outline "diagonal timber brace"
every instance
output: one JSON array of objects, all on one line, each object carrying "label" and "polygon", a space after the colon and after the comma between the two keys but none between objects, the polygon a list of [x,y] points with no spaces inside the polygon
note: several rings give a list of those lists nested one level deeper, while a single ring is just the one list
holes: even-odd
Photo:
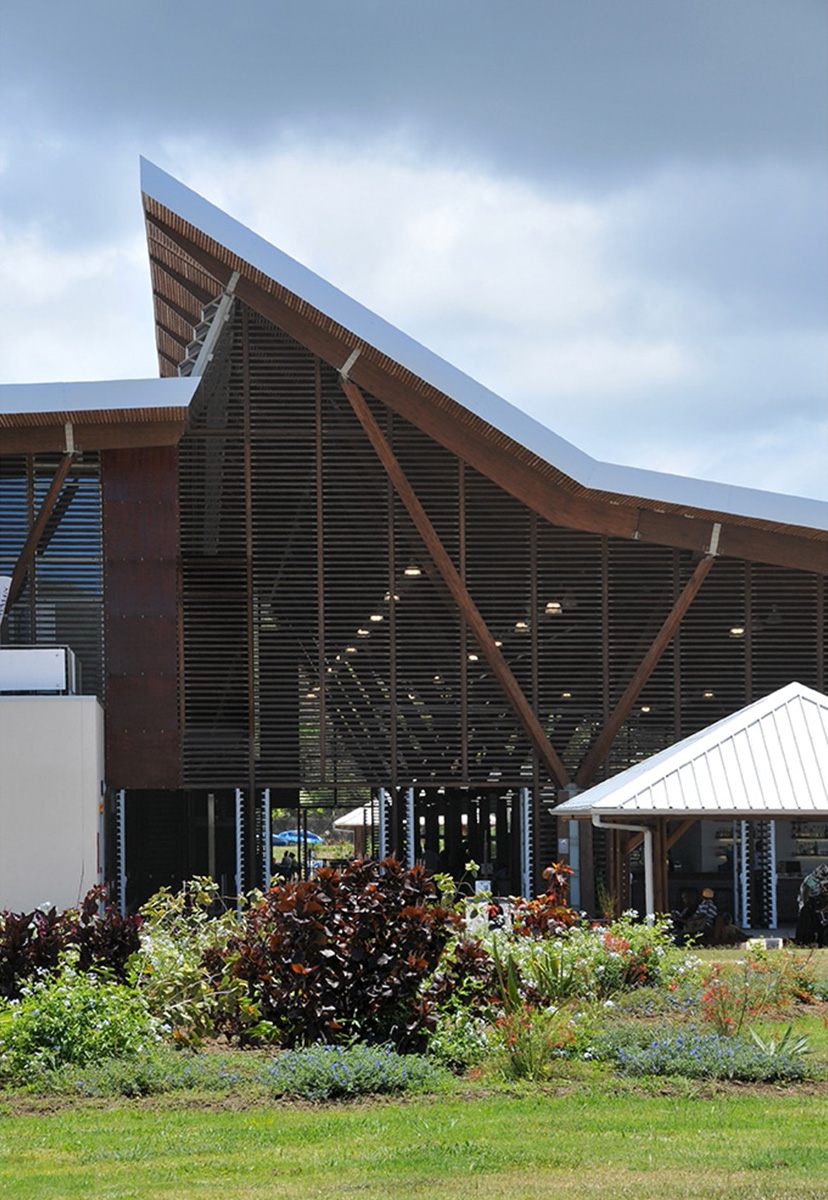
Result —
[{"label": "diagonal timber brace", "polygon": [[450,557],[369,408],[359,388],[341,375],[340,384],[390,480],[420,535],[428,552],[480,648],[491,670],[531,744],[558,785],[562,787],[569,783],[568,775],[561,761],[503,656]]},{"label": "diagonal timber brace", "polygon": [[73,453],[67,452],[62,458],[57,470],[21,550],[14,568],[6,605],[6,612],[10,611],[24,583],[28,571],[73,461]]},{"label": "diagonal timber brace", "polygon": [[711,555],[700,560],[637,669],[603,729],[593,743],[576,774],[575,780],[582,787],[588,786],[646,682],[652,673],[714,563],[715,558]]}]

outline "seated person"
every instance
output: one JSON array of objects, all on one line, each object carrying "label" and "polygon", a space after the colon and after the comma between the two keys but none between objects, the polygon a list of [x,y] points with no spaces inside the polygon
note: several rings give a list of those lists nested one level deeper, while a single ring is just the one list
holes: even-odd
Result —
[{"label": "seated person", "polygon": [[696,890],[692,888],[685,888],[680,891],[679,908],[671,911],[671,917],[676,933],[676,941],[681,944],[687,931],[687,922],[695,915],[698,905],[698,899]]}]

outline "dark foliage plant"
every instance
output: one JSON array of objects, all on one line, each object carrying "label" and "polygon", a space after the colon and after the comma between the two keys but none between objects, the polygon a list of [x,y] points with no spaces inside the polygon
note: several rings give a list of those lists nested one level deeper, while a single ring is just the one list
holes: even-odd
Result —
[{"label": "dark foliage plant", "polygon": [[[422,979],[434,970],[456,925],[457,917],[438,903],[432,879],[418,866],[409,870],[391,858],[381,863],[356,861],[340,871],[322,868],[315,879],[275,887],[245,912],[243,932],[205,953],[204,963],[217,990],[224,989],[229,977],[245,981],[259,1018],[271,1024],[282,1046],[349,1041],[356,1037],[370,1043],[391,1043],[399,1049],[419,1049],[433,1021],[433,1005],[421,992]],[[222,1012],[219,1031],[245,1040],[245,1015],[237,1009]]]},{"label": "dark foliage plant", "polygon": [[41,973],[56,970],[62,955],[71,950],[78,951],[78,966],[81,971],[103,971],[119,982],[126,982],[126,962],[139,948],[140,918],[137,914],[122,916],[114,906],[107,904],[106,887],[98,886],[89,891],[78,909],[59,911],[55,908],[25,912],[0,911],[0,997],[19,1000],[24,985]]},{"label": "dark foliage plant", "polygon": [[580,914],[568,904],[569,877],[573,870],[564,863],[553,863],[542,872],[547,886],[544,894],[530,899],[518,898],[513,906],[512,918],[514,932],[522,936],[545,937],[556,935],[576,924],[580,918]]}]

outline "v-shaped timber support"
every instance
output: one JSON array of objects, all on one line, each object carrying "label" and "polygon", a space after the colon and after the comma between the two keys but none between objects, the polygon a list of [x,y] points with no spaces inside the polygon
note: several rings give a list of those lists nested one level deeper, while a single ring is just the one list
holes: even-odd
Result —
[{"label": "v-shaped timber support", "polygon": [[73,461],[74,454],[68,451],[62,458],[57,470],[17,559],[13,572],[6,603],[6,614],[10,611],[24,583],[28,571]]},{"label": "v-shaped timber support", "polygon": [[340,384],[390,480],[420,535],[427,550],[518,720],[531,744],[559,786],[564,787],[570,781],[567,772],[502,654],[451,559],[368,406],[359,388],[347,379],[344,373],[340,376]]},{"label": "v-shaped timber support", "polygon": [[691,577],[680,594],[608,720],[589,750],[575,776],[576,783],[583,789],[588,786],[646,682],[652,673],[708,574],[715,560],[715,556],[711,554],[699,561]]}]

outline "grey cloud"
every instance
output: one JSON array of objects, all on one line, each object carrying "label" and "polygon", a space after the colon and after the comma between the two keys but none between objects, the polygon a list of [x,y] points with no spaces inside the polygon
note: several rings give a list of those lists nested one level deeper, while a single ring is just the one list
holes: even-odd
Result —
[{"label": "grey cloud", "polygon": [[345,134],[410,123],[434,148],[490,156],[499,164],[552,179],[624,175],[670,153],[719,158],[748,158],[759,153],[798,157],[820,152],[825,130],[825,7],[814,0],[697,0],[675,4],[656,0],[521,0],[508,6],[489,0],[425,0],[406,6],[382,0],[311,0],[304,4],[238,0],[231,6],[184,0],[127,5],[95,0],[58,5],[52,0],[10,5],[5,18],[3,77],[15,100],[15,121],[26,126],[26,105],[105,131],[124,121],[138,134],[148,135],[160,122],[179,133],[209,129],[217,139],[256,143],[296,124]]}]

